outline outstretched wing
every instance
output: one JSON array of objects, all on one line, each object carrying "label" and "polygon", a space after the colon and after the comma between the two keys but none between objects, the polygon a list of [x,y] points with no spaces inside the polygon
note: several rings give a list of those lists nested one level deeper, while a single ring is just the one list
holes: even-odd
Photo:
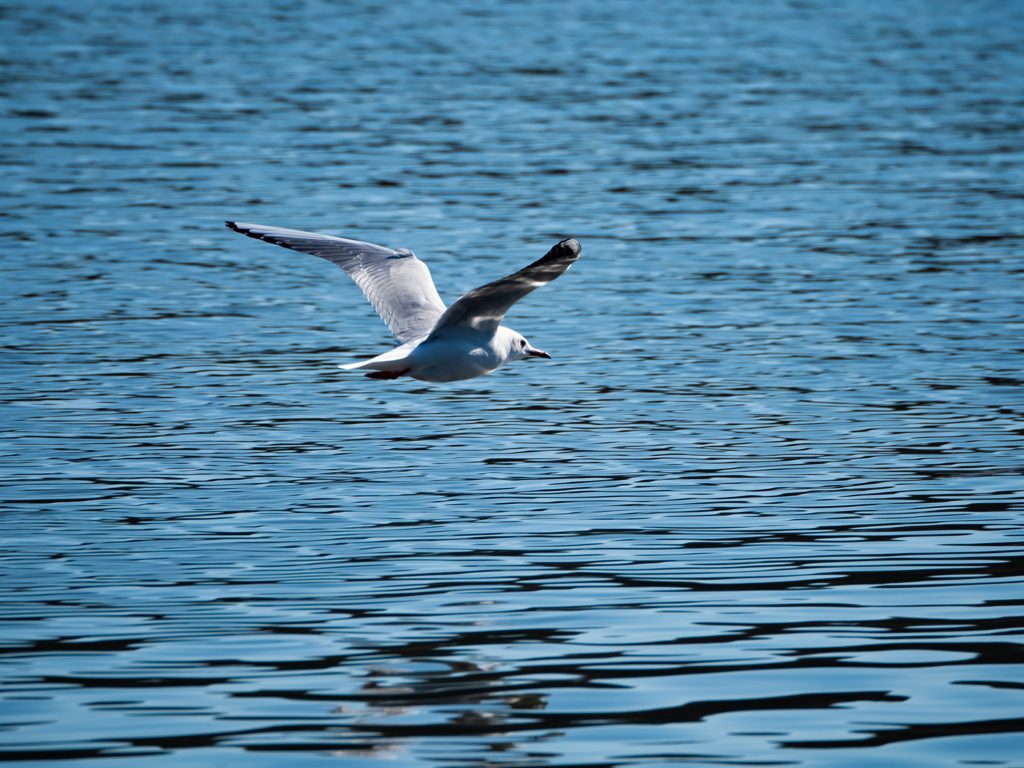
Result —
[{"label": "outstretched wing", "polygon": [[427,266],[408,249],[392,249],[359,241],[283,228],[232,222],[226,222],[227,227],[247,236],[328,260],[342,268],[359,286],[400,344],[426,337],[446,309],[435,288]]},{"label": "outstretched wing", "polygon": [[517,301],[536,289],[554,280],[566,271],[579,257],[581,246],[575,239],[566,239],[554,246],[544,257],[514,274],[483,286],[465,294],[441,315],[433,329],[432,335],[445,327],[461,325],[471,327],[489,333],[494,332],[507,312]]}]

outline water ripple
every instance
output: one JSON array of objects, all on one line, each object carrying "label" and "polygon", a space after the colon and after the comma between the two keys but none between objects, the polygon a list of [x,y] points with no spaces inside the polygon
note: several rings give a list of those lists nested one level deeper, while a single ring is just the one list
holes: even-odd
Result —
[{"label": "water ripple", "polygon": [[[649,8],[613,2],[426,4],[249,3],[246,10],[186,0],[173,7],[10,3],[0,15],[5,81],[0,89],[3,323],[2,467],[0,757],[11,760],[107,764],[115,758],[186,765],[313,763],[504,766],[779,765],[1018,765],[1021,752],[1022,388],[1021,12],[1005,6],[680,2]],[[356,289],[331,265],[240,240],[221,226],[236,217],[410,247],[426,259],[447,300],[517,267],[565,236],[585,244],[578,269],[516,306],[508,321],[555,356],[454,385],[367,382],[334,366],[387,349],[387,332]]]}]

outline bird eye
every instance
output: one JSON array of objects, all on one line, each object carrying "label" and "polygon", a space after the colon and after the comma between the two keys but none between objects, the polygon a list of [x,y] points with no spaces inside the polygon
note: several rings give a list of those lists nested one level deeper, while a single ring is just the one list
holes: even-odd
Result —
[{"label": "bird eye", "polygon": [[526,341],[525,340],[521,340],[521,348],[525,349],[526,343]]}]

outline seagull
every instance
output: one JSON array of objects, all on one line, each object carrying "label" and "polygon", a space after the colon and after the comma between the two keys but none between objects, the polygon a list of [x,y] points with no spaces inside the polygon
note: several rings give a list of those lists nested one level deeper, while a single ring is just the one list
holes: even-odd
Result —
[{"label": "seagull", "polygon": [[427,266],[407,248],[390,248],[360,241],[290,229],[227,221],[226,226],[236,232],[286,248],[319,257],[338,265],[356,282],[391,331],[399,346],[370,360],[338,366],[345,370],[369,369],[368,378],[389,380],[405,376],[428,382],[448,382],[470,379],[490,373],[508,362],[533,357],[551,359],[549,354],[533,347],[521,334],[500,324],[507,311],[522,297],[562,275],[579,257],[582,246],[573,238],[560,241],[541,259],[511,275],[468,292],[447,308],[439,297]]}]

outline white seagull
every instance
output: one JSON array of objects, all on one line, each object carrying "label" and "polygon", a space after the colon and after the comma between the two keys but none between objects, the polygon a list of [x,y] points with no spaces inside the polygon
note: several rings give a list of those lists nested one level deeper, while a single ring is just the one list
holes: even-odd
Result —
[{"label": "white seagull", "polygon": [[547,353],[535,348],[519,333],[499,323],[517,300],[562,275],[579,257],[581,246],[575,239],[565,239],[553,247],[542,259],[509,276],[470,291],[448,308],[442,303],[425,264],[406,248],[392,249],[360,241],[289,229],[228,221],[225,225],[236,232],[290,249],[323,258],[341,267],[359,286],[399,343],[399,347],[366,361],[338,366],[345,370],[370,369],[369,379],[393,379],[403,376],[430,382],[448,382],[474,378],[491,372],[510,361],[532,357],[551,358]]}]

